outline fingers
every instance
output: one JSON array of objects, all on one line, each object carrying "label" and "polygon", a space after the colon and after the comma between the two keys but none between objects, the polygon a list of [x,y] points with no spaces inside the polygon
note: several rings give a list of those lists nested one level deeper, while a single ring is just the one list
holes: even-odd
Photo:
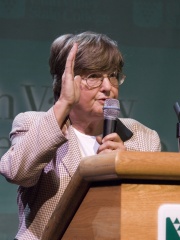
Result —
[{"label": "fingers", "polygon": [[76,43],[74,43],[72,48],[71,49],[69,53],[66,61],[65,68],[64,72],[62,76],[62,81],[63,83],[66,79],[67,77],[69,81],[73,81],[74,79],[74,67],[75,59],[78,48],[78,44]]},{"label": "fingers", "polygon": [[69,74],[73,74],[72,73],[74,69],[74,64],[76,55],[78,48],[78,44],[76,43],[74,43],[73,46],[70,51],[66,61],[65,69],[65,73]]},{"label": "fingers", "polygon": [[112,142],[108,141],[110,142],[106,142],[105,144],[100,145],[97,153],[103,152],[103,153],[107,152],[118,151],[116,150],[126,151],[126,148],[123,143],[119,143],[121,144],[113,143],[112,145]]},{"label": "fingers", "polygon": [[107,153],[113,151],[121,150],[122,151],[126,151],[126,146],[125,148],[124,143],[121,139],[117,133],[113,133],[108,135],[103,138],[101,144],[100,141],[100,137],[97,137],[96,139],[100,145],[97,153]]},{"label": "fingers", "polygon": [[102,142],[102,137],[101,136],[97,136],[96,139],[96,140],[101,146]]},{"label": "fingers", "polygon": [[107,135],[102,139],[102,143],[105,143],[106,141],[121,142],[122,142],[122,141],[118,134],[116,133],[112,133]]}]

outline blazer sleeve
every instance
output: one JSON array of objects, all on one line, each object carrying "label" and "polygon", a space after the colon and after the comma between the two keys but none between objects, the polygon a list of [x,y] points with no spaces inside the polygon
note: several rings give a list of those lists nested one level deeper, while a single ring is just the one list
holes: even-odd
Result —
[{"label": "blazer sleeve", "polygon": [[52,107],[49,111],[45,112],[29,112],[21,113],[14,119],[10,136],[11,142],[12,144],[10,148],[2,157],[0,163],[0,173],[10,182],[26,187],[32,186],[36,184],[40,176],[42,171],[47,164],[55,157],[56,151],[63,143],[67,141],[67,137],[63,135],[56,120],[53,109]]},{"label": "blazer sleeve", "polygon": [[154,130],[151,129],[139,122],[133,119],[127,118],[123,118],[125,119],[121,119],[121,120],[127,128],[128,128],[133,132],[133,136],[127,141],[126,140],[125,145],[129,151],[145,151],[152,152],[161,151],[161,142],[158,133]]}]

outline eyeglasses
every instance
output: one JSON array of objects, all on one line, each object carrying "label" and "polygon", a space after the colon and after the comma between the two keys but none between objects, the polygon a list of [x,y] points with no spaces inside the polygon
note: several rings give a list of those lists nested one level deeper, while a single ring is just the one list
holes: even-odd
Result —
[{"label": "eyeglasses", "polygon": [[[82,79],[86,80],[86,82],[88,86],[88,87],[92,88],[96,88],[100,86],[103,82],[104,78],[105,78],[103,74],[99,73],[93,73],[89,75],[85,78]],[[109,80],[112,86],[117,87],[120,85],[122,85],[126,77],[124,74],[120,73],[112,72],[114,73],[109,74],[106,76]]]}]

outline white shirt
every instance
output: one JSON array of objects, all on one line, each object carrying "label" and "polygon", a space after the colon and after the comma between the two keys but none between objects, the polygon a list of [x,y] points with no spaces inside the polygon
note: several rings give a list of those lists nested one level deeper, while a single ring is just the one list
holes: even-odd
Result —
[{"label": "white shirt", "polygon": [[73,128],[77,137],[79,146],[82,156],[83,157],[94,155],[96,154],[99,147],[99,145],[97,141],[96,142],[96,137],[94,136],[87,135],[82,133],[77,130],[78,129]]}]

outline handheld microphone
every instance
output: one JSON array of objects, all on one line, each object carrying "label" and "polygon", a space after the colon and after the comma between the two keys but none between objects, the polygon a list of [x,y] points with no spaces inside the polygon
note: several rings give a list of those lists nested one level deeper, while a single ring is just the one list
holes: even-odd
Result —
[{"label": "handheld microphone", "polygon": [[120,109],[120,105],[119,100],[115,99],[106,99],[105,102],[103,109],[104,115],[104,120],[103,137],[104,137],[109,134],[115,132],[117,123],[117,118],[119,117]]}]

